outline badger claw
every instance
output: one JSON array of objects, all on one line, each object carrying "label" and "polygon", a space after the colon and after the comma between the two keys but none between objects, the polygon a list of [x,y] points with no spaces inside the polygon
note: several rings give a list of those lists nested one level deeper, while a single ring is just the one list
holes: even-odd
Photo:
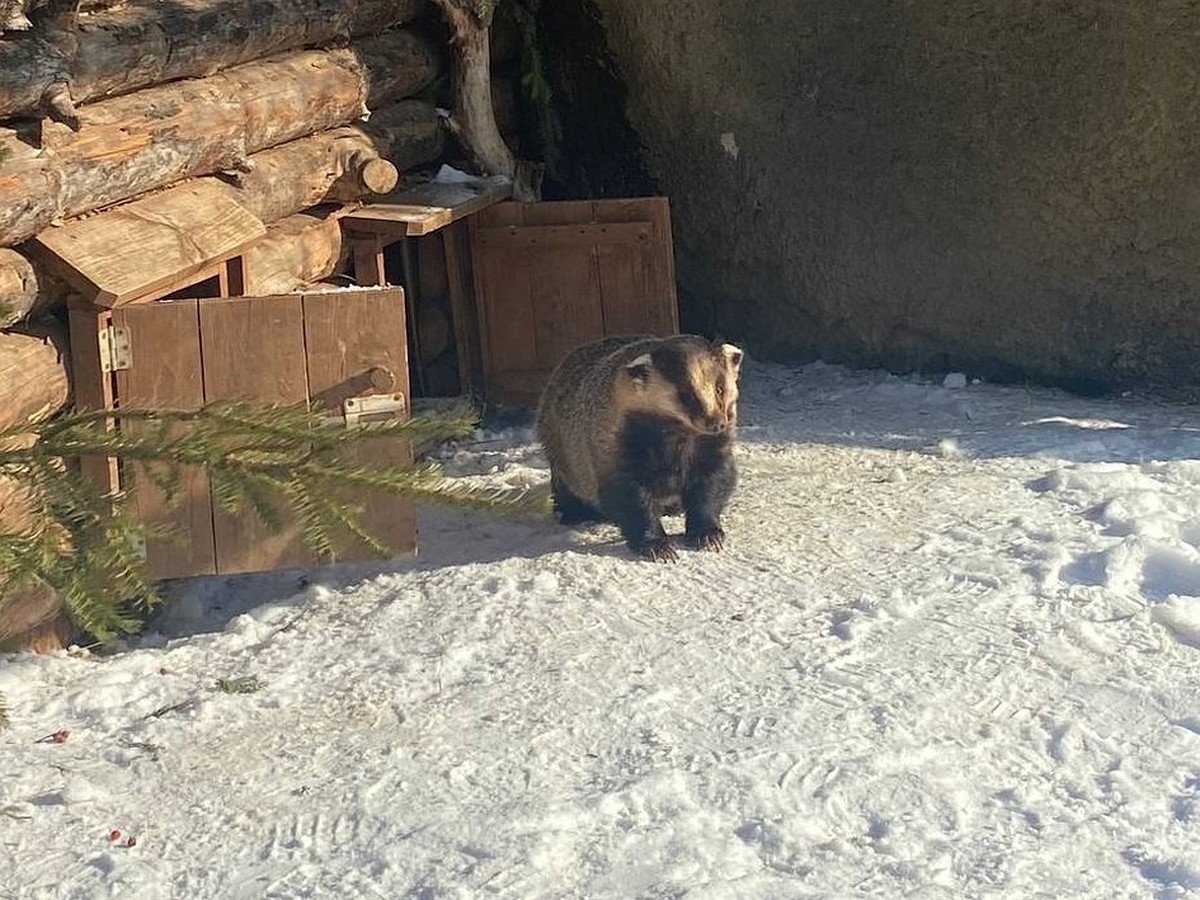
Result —
[{"label": "badger claw", "polygon": [[719,526],[714,526],[700,533],[688,535],[688,545],[697,550],[723,551],[726,538],[725,531]]},{"label": "badger claw", "polygon": [[656,562],[673,562],[678,560],[678,553],[674,540],[668,536],[648,540],[635,550],[644,558]]}]

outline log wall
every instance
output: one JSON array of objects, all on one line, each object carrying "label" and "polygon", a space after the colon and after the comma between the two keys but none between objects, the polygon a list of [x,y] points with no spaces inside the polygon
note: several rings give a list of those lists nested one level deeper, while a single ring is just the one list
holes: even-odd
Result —
[{"label": "log wall", "polygon": [[[290,291],[336,273],[344,259],[339,217],[344,205],[393,188],[406,170],[439,160],[447,139],[433,104],[411,99],[447,72],[447,48],[413,20],[432,14],[426,0],[187,0],[165,6],[146,0],[115,4],[102,0],[86,0],[74,22],[36,23],[33,30],[0,38],[0,397],[0,429],[36,420],[60,410],[70,401],[69,360],[62,347],[35,334],[10,331],[29,317],[61,314],[69,290],[28,242],[46,228],[157,192],[178,191],[202,181],[268,225],[266,235],[242,254],[246,294]],[[0,586],[0,643],[49,649],[74,636],[60,604],[47,590],[8,597]],[[27,507],[18,484],[0,484],[0,529],[19,527]]]},{"label": "log wall", "polygon": [[424,0],[252,0],[213,0],[165,5],[134,5],[82,17],[74,27],[0,42],[0,118],[33,115],[45,110],[48,90],[64,84],[73,106],[180,79],[201,77],[269,55],[316,46],[349,36],[371,35],[412,19],[425,7]]}]

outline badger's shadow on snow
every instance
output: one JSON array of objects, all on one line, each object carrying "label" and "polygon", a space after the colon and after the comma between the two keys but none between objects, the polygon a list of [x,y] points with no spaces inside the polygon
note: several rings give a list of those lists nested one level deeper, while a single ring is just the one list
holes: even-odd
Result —
[{"label": "badger's shadow on snow", "polygon": [[291,569],[236,575],[195,577],[162,584],[163,603],[152,616],[140,641],[148,643],[222,631],[236,618],[267,606],[294,606],[298,610],[311,600],[313,587],[338,591],[383,575],[433,571],[458,566],[489,563],[516,558],[532,559],[556,553],[573,552],[594,556],[628,559],[632,563],[655,564],[635,559],[614,526],[596,523],[575,527],[564,526],[551,518],[515,519],[502,513],[484,513],[432,505],[418,507],[418,555],[376,561],[344,563],[307,569]]}]

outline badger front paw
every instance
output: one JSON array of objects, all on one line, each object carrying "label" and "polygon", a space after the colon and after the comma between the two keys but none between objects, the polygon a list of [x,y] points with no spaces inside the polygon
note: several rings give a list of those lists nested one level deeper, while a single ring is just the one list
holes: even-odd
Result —
[{"label": "badger front paw", "polygon": [[726,537],[725,531],[719,525],[713,525],[695,533],[689,532],[686,537],[689,546],[697,550],[705,550],[720,551],[724,549]]},{"label": "badger front paw", "polygon": [[669,535],[645,540],[639,545],[631,548],[641,557],[656,562],[673,562],[678,560],[678,552],[674,541]]}]

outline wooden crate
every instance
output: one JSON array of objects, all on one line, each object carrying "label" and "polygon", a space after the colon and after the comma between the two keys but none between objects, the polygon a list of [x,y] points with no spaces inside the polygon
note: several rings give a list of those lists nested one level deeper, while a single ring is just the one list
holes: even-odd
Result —
[{"label": "wooden crate", "polygon": [[[104,310],[83,303],[70,311],[77,404],[83,407],[196,408],[218,400],[245,399],[286,404],[316,399],[338,414],[364,396],[388,400],[406,416],[410,401],[402,289],[336,290],[275,296],[187,299],[127,304]],[[232,516],[214,507],[205,471],[196,469],[185,478],[182,504],[168,507],[156,490],[144,483],[134,492],[135,509],[142,522],[175,524],[189,536],[185,543],[153,542],[146,550],[151,574],[161,578],[263,570],[320,563],[305,546],[293,523],[272,535],[251,514]],[[415,515],[411,501],[378,493],[363,499],[365,525],[399,553],[415,550]],[[406,464],[412,461],[410,442],[390,439],[369,441],[359,450],[373,461]],[[122,488],[137,472],[105,459],[90,461],[87,471],[108,487]],[[339,547],[338,560],[366,559],[374,554],[354,540]]]},{"label": "wooden crate", "polygon": [[607,336],[641,333],[664,335],[679,333],[669,206],[665,197],[631,199],[521,203],[508,201],[487,207],[469,219],[476,304],[478,310],[485,397],[489,402],[519,405],[535,405],[549,372],[575,346]]},{"label": "wooden crate", "polygon": [[[575,346],[607,336],[637,333],[665,335],[679,333],[669,203],[664,197],[534,203],[506,202],[510,187],[485,182],[472,185],[433,184],[406,188],[364,204],[343,220],[353,251],[355,274],[361,284],[384,283],[383,249],[393,243],[440,239],[447,275],[462,391],[495,404],[535,405],[550,370]],[[405,267],[405,287],[413,298],[416,279],[411,275],[411,246]],[[416,336],[410,333],[410,346],[417,346]]]}]

